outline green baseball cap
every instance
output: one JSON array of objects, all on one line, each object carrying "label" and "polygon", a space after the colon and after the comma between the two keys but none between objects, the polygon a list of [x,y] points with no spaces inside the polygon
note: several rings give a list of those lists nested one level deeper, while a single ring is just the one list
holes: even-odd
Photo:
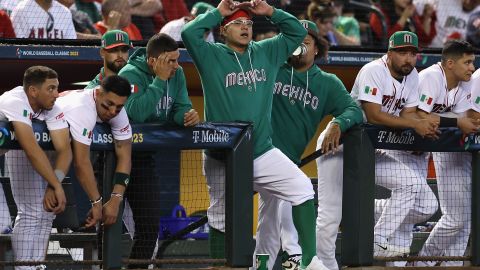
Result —
[{"label": "green baseball cap", "polygon": [[105,49],[109,49],[114,48],[120,46],[127,46],[131,47],[132,46],[128,35],[126,32],[119,30],[112,30],[107,32],[102,36],[101,43],[101,47]]},{"label": "green baseball cap", "polygon": [[207,3],[203,2],[198,2],[194,4],[191,10],[191,14],[195,16],[197,16],[204,13],[208,12],[210,10],[214,9],[214,6],[211,5]]},{"label": "green baseball cap", "polygon": [[303,26],[308,32],[308,34],[312,35],[314,38],[318,40],[319,30],[317,26],[314,22],[307,20],[300,20],[300,22]]},{"label": "green baseball cap", "polygon": [[419,50],[418,43],[418,38],[416,34],[412,32],[406,31],[398,31],[391,35],[389,39],[389,43],[388,50],[410,47],[411,47],[417,50],[418,51]]}]

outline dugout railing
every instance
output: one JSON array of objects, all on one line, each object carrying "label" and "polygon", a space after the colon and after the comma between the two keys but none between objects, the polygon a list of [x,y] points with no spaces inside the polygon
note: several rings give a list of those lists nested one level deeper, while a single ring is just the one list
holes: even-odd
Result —
[{"label": "dugout railing", "polygon": [[[205,122],[191,128],[166,127],[158,125],[146,124],[132,125],[133,133],[132,142],[133,152],[163,150],[212,149],[224,151],[226,159],[225,191],[226,196],[225,209],[225,259],[205,259],[201,260],[189,259],[153,259],[147,262],[156,265],[168,264],[209,265],[225,265],[231,267],[246,267],[251,266],[254,243],[252,238],[253,216],[253,163],[252,126],[248,123],[211,123]],[[81,235],[77,233],[65,234],[52,234],[50,239],[61,240],[71,243],[77,240],[89,242],[93,241],[95,248],[100,246],[101,260],[79,261],[52,261],[29,263],[22,263],[26,265],[38,264],[61,265],[102,265],[103,269],[119,269],[123,266],[135,264],[133,260],[122,258],[122,241],[125,237],[123,233],[121,218],[118,218],[116,224],[93,233]],[[115,156],[113,142],[108,125],[97,124],[93,132],[93,142],[90,150],[103,153],[102,178],[102,188],[103,198],[109,198],[112,187],[112,179],[115,166]],[[20,149],[10,125],[6,122],[0,122],[0,149]],[[33,127],[36,139],[41,147],[46,150],[53,149],[48,132],[44,123],[34,121]],[[5,247],[8,242],[10,235],[0,235],[0,252],[5,252]],[[21,264],[13,261],[6,261],[0,255],[0,268]],[[186,229],[185,233],[198,227],[194,224]],[[176,234],[181,237],[182,230]],[[102,238],[97,240],[99,234]],[[205,216],[203,223],[207,220]]]},{"label": "dugout railing", "polygon": [[[421,137],[412,130],[395,130],[383,127],[368,125],[362,125],[349,131],[343,140],[344,148],[344,179],[341,245],[341,264],[348,266],[369,266],[374,264],[373,249],[373,242],[375,186],[375,149],[380,149],[431,152],[470,152],[472,156],[472,202],[470,248],[470,255],[462,258],[449,258],[453,260],[469,260],[473,266],[480,266],[480,157],[478,152],[480,148],[480,134],[465,136],[458,128],[442,128],[439,139],[433,140]],[[422,261],[421,257],[395,258],[399,261]]]}]

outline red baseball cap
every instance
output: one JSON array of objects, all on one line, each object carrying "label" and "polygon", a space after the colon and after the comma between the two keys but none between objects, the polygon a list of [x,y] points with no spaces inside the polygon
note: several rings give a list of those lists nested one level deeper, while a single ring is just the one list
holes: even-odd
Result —
[{"label": "red baseball cap", "polygon": [[247,17],[245,18],[251,19],[252,17],[249,12],[245,11],[247,10],[240,9],[239,10],[228,16],[224,18],[221,25],[224,26],[230,22],[237,19],[238,18],[243,17]]}]

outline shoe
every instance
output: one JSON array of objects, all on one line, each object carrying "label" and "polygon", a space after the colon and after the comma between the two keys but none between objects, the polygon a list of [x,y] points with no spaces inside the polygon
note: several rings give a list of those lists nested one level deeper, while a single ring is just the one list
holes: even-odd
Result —
[{"label": "shoe", "polygon": [[35,265],[35,270],[46,270],[47,269],[46,265],[37,265],[36,267]]},{"label": "shoe", "polygon": [[287,259],[286,261],[282,262],[282,268],[285,270],[299,270],[301,262],[301,258],[302,258],[301,254],[298,254],[294,255],[290,255]]},{"label": "shoe", "polygon": [[319,260],[317,256],[314,256],[311,261],[309,265],[304,269],[302,267],[298,268],[302,270],[327,270],[329,269]]},{"label": "shoe", "polygon": [[392,245],[387,243],[383,243],[375,242],[374,245],[374,257],[403,257],[409,255],[410,251],[409,247],[405,247]]}]

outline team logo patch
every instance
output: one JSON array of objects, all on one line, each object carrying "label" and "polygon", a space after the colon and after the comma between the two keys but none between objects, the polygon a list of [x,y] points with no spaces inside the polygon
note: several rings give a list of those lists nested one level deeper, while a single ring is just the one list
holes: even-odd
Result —
[{"label": "team logo patch", "polygon": [[413,39],[412,36],[413,35],[405,34],[404,37],[404,41],[405,43],[409,43],[411,44]]},{"label": "team logo patch", "polygon": [[370,94],[374,96],[376,96],[377,92],[377,88],[373,88],[368,86],[366,86],[364,90],[365,94]]},{"label": "team logo patch", "polygon": [[421,95],[420,101],[427,104],[427,105],[431,105],[433,100],[432,97],[427,96],[423,94],[422,93],[422,97]]},{"label": "team logo patch", "polygon": [[30,119],[30,121],[33,117],[33,114],[27,110],[25,108],[23,111],[23,116]]},{"label": "team logo patch", "polygon": [[302,26],[307,30],[308,30],[308,23],[306,22],[301,22]]},{"label": "team logo patch", "polygon": [[480,104],[480,96],[476,97],[475,102],[474,100],[475,104]]},{"label": "team logo patch", "polygon": [[134,93],[138,93],[138,86],[133,84],[131,86],[131,93],[136,94]]},{"label": "team logo patch", "polygon": [[90,139],[92,138],[93,134],[93,132],[92,131],[85,128],[84,127],[82,134],[82,136],[85,136],[89,138]]}]

